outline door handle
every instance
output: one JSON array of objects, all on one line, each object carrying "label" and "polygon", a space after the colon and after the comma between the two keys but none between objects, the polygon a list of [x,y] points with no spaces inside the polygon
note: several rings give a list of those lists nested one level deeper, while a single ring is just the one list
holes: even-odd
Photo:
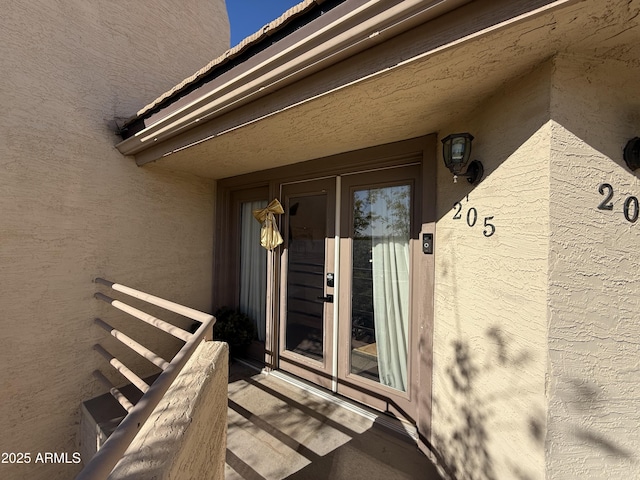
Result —
[{"label": "door handle", "polygon": [[327,303],[333,303],[334,299],[334,298],[333,294],[328,294],[325,296],[318,296],[317,299],[322,300]]}]

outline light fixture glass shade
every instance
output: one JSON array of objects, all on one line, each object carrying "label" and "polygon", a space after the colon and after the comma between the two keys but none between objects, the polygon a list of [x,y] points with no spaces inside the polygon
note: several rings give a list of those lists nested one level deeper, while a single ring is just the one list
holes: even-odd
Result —
[{"label": "light fixture glass shade", "polygon": [[471,150],[472,141],[474,137],[468,133],[460,133],[458,134],[451,134],[442,140],[443,146],[443,154],[445,166],[455,175],[460,174],[469,161]]},{"label": "light fixture glass shade", "polygon": [[634,171],[640,168],[640,137],[636,137],[630,140],[629,140],[624,149],[623,156],[624,160],[631,171]]}]

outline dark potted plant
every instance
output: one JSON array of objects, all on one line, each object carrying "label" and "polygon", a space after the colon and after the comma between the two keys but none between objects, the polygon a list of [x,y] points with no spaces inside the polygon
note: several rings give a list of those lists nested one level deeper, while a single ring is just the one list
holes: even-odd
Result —
[{"label": "dark potted plant", "polygon": [[229,344],[230,355],[234,357],[241,356],[245,353],[248,347],[257,336],[255,323],[250,317],[235,309],[228,307],[222,307],[215,312],[216,322],[214,326],[213,336],[215,340],[223,341]]}]

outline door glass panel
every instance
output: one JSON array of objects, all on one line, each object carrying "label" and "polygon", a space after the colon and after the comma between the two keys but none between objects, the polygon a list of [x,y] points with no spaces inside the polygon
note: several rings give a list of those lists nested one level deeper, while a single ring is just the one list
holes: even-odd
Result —
[{"label": "door glass panel", "polygon": [[324,296],[325,262],[325,240],[327,236],[327,194],[290,197],[288,217],[288,246],[287,297],[285,339],[286,349],[319,361],[323,361],[324,351],[323,345],[324,337],[324,301],[318,298]]},{"label": "door glass panel", "polygon": [[390,186],[354,190],[352,199],[353,221],[351,234],[352,244],[351,361],[350,372],[402,391],[406,391],[407,381],[409,311],[409,249],[411,209],[411,185]]},{"label": "door glass panel", "polygon": [[245,202],[241,203],[240,288],[240,294],[239,305],[241,312],[249,316],[255,323],[258,340],[264,343],[266,332],[266,290],[267,268],[267,252],[260,244],[261,225],[252,215],[253,210],[264,208],[267,204],[267,200],[253,202]]}]

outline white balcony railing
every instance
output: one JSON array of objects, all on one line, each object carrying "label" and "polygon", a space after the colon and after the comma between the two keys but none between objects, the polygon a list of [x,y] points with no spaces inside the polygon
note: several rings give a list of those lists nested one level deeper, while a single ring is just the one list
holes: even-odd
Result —
[{"label": "white balcony railing", "polygon": [[151,414],[182,369],[200,342],[206,338],[210,340],[215,319],[212,315],[118,284],[97,277],[95,282],[106,286],[114,290],[201,323],[196,331],[191,333],[124,303],[97,292],[95,297],[130,315],[186,342],[170,362],[169,362],[102,320],[95,319],[96,323],[125,345],[160,368],[162,372],[150,386],[100,345],[93,346],[111,365],[144,394],[135,406],[97,370],[93,373],[108,389],[128,413],[120,424],[76,478],[76,480],[99,480],[106,479],[125,452],[144,423]]}]

